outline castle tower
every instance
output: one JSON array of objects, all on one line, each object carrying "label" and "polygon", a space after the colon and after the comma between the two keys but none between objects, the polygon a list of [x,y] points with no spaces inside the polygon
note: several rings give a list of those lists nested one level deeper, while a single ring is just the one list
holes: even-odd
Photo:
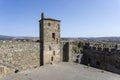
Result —
[{"label": "castle tower", "polygon": [[40,65],[48,64],[51,63],[55,63],[60,62],[60,20],[58,20],[50,18],[45,18],[43,12],[41,15],[41,20],[39,21],[40,25]]}]

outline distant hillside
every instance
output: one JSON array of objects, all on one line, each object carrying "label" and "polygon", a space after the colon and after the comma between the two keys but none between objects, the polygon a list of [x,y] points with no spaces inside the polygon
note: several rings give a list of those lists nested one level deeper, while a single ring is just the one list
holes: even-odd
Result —
[{"label": "distant hillside", "polygon": [[120,37],[83,37],[75,38],[69,37],[71,38],[68,37],[66,38],[61,38],[61,40],[82,40],[95,41],[120,41]]},{"label": "distant hillside", "polygon": [[89,38],[85,38],[91,41],[120,41],[120,37],[93,37]]},{"label": "distant hillside", "polygon": [[11,36],[0,35],[0,40],[5,40],[18,39],[40,39],[37,37],[31,37],[19,36],[13,36],[15,37]]},{"label": "distant hillside", "polygon": [[17,37],[12,38],[15,39],[39,39],[39,37],[27,37],[23,36],[19,36]]},{"label": "distant hillside", "polygon": [[14,37],[8,36],[0,35],[0,40],[9,40],[13,38]]},{"label": "distant hillside", "polygon": [[[61,40],[82,40],[95,41],[120,41],[120,37],[80,37],[76,38],[72,37],[62,37]],[[9,36],[0,35],[0,40],[5,40],[18,39],[39,39],[39,37],[32,37],[18,36],[15,37]]]}]

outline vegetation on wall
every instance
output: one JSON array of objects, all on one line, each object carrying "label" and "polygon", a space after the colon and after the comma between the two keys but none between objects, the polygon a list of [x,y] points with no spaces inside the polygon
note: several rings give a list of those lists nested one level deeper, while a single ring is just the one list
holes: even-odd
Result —
[{"label": "vegetation on wall", "polygon": [[76,51],[78,50],[83,51],[83,43],[81,42],[79,42],[78,45],[73,46],[72,48],[75,52]]}]

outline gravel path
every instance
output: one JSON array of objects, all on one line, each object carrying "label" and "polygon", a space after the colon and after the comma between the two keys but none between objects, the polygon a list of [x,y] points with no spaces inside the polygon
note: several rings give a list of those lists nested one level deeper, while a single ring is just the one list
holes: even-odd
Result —
[{"label": "gravel path", "polygon": [[50,65],[52,64],[46,65],[36,69],[32,69],[27,71],[22,72],[8,76],[5,78],[0,79],[1,80],[120,80],[120,75],[105,71],[104,71],[90,67],[85,66],[80,64],[70,63],[58,63],[60,64],[56,64]]}]

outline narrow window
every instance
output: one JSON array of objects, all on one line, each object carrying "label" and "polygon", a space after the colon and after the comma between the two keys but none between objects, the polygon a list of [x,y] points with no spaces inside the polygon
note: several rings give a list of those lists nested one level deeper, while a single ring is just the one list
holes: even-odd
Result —
[{"label": "narrow window", "polygon": [[48,23],[48,26],[51,26],[51,23]]},{"label": "narrow window", "polygon": [[55,56],[55,51],[53,51],[53,55]]},{"label": "narrow window", "polygon": [[51,61],[53,61],[53,57],[51,57]]},{"label": "narrow window", "polygon": [[49,46],[49,50],[51,50],[51,46]]},{"label": "narrow window", "polygon": [[52,33],[52,38],[55,39],[55,33]]}]

